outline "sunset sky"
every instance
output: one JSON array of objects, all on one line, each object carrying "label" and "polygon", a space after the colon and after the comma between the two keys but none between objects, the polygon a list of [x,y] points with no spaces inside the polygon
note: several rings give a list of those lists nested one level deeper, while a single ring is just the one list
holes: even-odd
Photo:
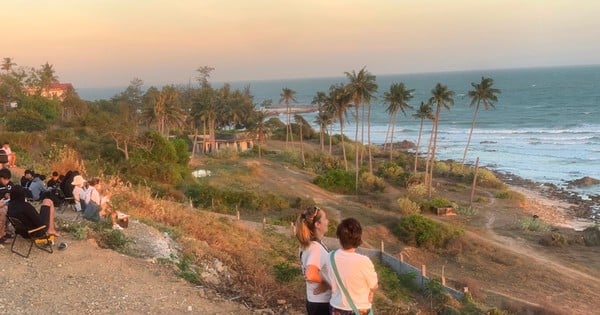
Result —
[{"label": "sunset sky", "polygon": [[77,87],[125,86],[136,76],[148,84],[184,83],[195,76],[195,69],[203,65],[215,67],[211,80],[217,81],[342,76],[344,72],[365,67],[374,74],[385,74],[570,65],[600,64],[600,0],[283,0],[54,0],[50,1],[3,1],[0,22],[0,58],[11,57],[18,66],[38,67],[45,62],[52,64],[62,82],[71,82]]}]

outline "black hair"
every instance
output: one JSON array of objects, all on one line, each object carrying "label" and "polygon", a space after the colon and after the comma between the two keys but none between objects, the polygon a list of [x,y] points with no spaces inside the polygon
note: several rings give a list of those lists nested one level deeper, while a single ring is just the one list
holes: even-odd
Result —
[{"label": "black hair", "polygon": [[0,169],[0,178],[8,179],[10,180],[12,176],[12,175],[9,169],[5,168],[1,168],[3,169]]},{"label": "black hair", "polygon": [[25,200],[27,193],[25,188],[17,185],[17,186],[12,187],[12,188],[10,191],[10,195],[11,201],[18,201],[25,202]]}]

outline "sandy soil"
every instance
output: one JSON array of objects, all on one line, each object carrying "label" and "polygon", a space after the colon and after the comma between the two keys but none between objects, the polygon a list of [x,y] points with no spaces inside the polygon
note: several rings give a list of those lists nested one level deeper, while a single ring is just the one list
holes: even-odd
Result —
[{"label": "sandy soil", "polygon": [[[11,253],[10,244],[0,245],[0,259],[2,263],[0,270],[0,283],[2,287],[0,298],[0,314],[33,314],[37,313],[54,314],[255,314],[242,305],[225,300],[213,291],[200,287],[196,287],[177,276],[172,266],[153,263],[151,259],[135,258],[123,255],[108,249],[100,249],[92,239],[77,241],[66,235],[56,241],[68,243],[68,248],[50,254],[34,248],[27,259]],[[19,238],[16,244],[20,250],[24,250],[25,241]]]}]

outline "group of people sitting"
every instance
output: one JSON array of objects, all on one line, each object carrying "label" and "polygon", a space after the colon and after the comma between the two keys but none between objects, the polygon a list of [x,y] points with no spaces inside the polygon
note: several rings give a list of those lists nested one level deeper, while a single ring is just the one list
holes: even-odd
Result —
[{"label": "group of people sitting", "polygon": [[[104,189],[98,178],[93,178],[87,181],[76,171],[69,171],[64,176],[54,171],[48,182],[44,182],[46,177],[31,170],[26,170],[19,185],[14,185],[11,180],[12,174],[8,168],[0,168],[0,245],[13,236],[7,230],[8,225],[7,216],[16,218],[33,229],[45,225],[47,229],[47,233],[56,236],[61,236],[55,229],[54,221],[56,208],[66,202],[73,202],[76,210],[87,220],[98,221],[104,217],[110,218],[113,229],[122,229],[117,220],[117,213],[112,207],[110,201],[110,193]],[[39,212],[35,209],[31,202],[41,203]]]}]

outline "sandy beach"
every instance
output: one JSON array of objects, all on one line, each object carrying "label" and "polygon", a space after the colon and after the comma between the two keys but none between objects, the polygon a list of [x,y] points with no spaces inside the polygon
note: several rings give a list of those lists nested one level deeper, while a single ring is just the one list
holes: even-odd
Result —
[{"label": "sandy beach", "polygon": [[519,193],[525,196],[526,200],[523,208],[526,213],[539,216],[543,220],[548,223],[554,225],[573,229],[577,231],[581,231],[590,226],[595,224],[591,219],[578,218],[572,215],[569,210],[577,206],[577,205],[564,200],[550,198],[537,191],[524,187],[509,185],[510,189]]}]

